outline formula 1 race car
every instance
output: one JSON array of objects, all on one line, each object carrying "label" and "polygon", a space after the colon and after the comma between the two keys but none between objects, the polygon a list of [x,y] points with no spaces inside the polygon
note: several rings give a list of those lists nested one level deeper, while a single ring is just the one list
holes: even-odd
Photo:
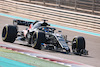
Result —
[{"label": "formula 1 race car", "polygon": [[[67,35],[63,35],[61,34],[55,33],[56,28],[53,28],[49,26],[51,25],[46,22],[48,20],[41,21],[43,22],[37,21],[33,22],[29,22],[21,20],[15,20],[17,19],[13,20],[13,25],[8,25],[4,26],[2,33],[2,37],[3,41],[7,42],[11,42],[12,43],[16,40],[24,41],[27,42],[27,45],[31,46],[36,49],[45,49],[59,51],[65,51],[66,53],[70,53],[71,51],[68,45],[69,42],[72,44],[72,50],[74,54],[83,55],[88,55],[88,51],[86,50],[85,49],[85,41],[84,37],[80,36],[78,38],[78,36],[72,39],[74,40],[70,41],[67,40]],[[18,25],[19,25],[29,26],[30,27],[25,30],[19,31],[18,31]],[[57,31],[60,32],[62,31]]]}]

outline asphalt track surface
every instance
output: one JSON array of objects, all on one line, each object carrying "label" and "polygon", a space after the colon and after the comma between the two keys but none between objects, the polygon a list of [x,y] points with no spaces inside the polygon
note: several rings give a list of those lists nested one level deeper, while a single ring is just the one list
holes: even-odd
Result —
[{"label": "asphalt track surface", "polygon": [[[51,51],[47,50],[40,50],[34,49],[31,47],[26,46],[22,45],[21,46],[19,42],[11,43],[3,42],[1,36],[0,37],[0,42],[3,43],[12,45],[18,47],[25,49],[26,49],[34,51],[41,53],[48,54],[48,55],[57,56],[58,57],[67,59],[79,62],[90,65],[97,67],[100,67],[100,37],[86,34],[82,33],[75,32],[67,30],[61,29],[56,29],[58,30],[62,30],[62,34],[67,35],[68,35],[68,40],[72,40],[74,36],[78,36],[76,35],[85,37],[86,43],[86,49],[89,51],[89,55],[87,56],[80,56],[72,54],[69,55],[67,54],[56,52]],[[0,16],[0,32],[2,35],[2,29],[5,24],[11,24],[12,25],[13,18],[12,20],[12,18],[4,17],[5,16]],[[20,27],[20,31],[21,30],[25,29],[25,27]]]}]

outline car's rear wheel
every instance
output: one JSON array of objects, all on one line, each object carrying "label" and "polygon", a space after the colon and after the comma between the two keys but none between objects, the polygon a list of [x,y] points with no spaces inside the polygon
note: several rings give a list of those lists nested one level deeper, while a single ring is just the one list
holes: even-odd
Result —
[{"label": "car's rear wheel", "polygon": [[80,37],[82,36],[78,37],[75,37],[72,42],[72,50],[74,54],[78,54],[80,53],[82,52],[80,51],[85,49],[85,41],[84,37]]},{"label": "car's rear wheel", "polygon": [[31,40],[32,44],[31,42],[33,48],[40,49],[41,49],[41,43],[45,43],[45,33],[41,32],[34,32]]},{"label": "car's rear wheel", "polygon": [[2,31],[2,40],[6,42],[11,42],[12,44],[15,40],[17,36],[17,30],[16,26],[11,25],[7,25],[6,27],[5,25]]}]

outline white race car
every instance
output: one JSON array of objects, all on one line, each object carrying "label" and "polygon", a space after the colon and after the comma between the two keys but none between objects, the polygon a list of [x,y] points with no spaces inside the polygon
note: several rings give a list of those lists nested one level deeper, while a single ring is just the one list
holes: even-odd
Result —
[{"label": "white race car", "polygon": [[[55,28],[51,28],[50,25],[51,24],[46,23],[46,20],[42,21],[44,22],[37,21],[33,22],[29,22],[21,20],[13,20],[13,24],[15,25],[8,25],[4,26],[2,33],[2,37],[3,41],[7,42],[11,42],[12,43],[16,40],[24,41],[28,43],[26,44],[29,45],[33,47],[33,48],[40,49],[45,49],[59,51],[66,51],[64,52],[69,53],[71,52],[69,46],[68,48],[68,43],[70,42],[72,45],[72,50],[74,54],[83,55],[88,55],[88,51],[86,50],[85,49],[85,41],[84,37],[81,36],[73,38],[73,39],[74,40],[70,41],[67,40],[67,36],[61,34],[55,33],[56,28],[55,30]],[[29,27],[29,28],[25,30],[21,31],[18,31],[18,25],[30,26]],[[59,32],[61,32],[60,30]]]}]

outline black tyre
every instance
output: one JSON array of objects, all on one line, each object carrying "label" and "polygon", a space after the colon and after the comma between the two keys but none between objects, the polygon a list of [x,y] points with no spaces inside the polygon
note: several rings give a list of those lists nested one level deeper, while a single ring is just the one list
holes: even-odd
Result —
[{"label": "black tyre", "polygon": [[17,30],[16,26],[11,25],[7,25],[6,27],[5,25],[2,31],[2,40],[6,42],[11,42],[12,44],[15,40],[17,36]]},{"label": "black tyre", "polygon": [[41,43],[45,43],[46,39],[45,38],[45,33],[41,32],[34,32],[31,40],[32,44],[31,42],[33,48],[40,49],[41,49]]},{"label": "black tyre", "polygon": [[85,49],[85,41],[84,37],[80,37],[82,36],[78,37],[75,37],[72,42],[72,49],[73,53],[76,53],[74,54],[79,53],[81,52],[81,50]]}]

